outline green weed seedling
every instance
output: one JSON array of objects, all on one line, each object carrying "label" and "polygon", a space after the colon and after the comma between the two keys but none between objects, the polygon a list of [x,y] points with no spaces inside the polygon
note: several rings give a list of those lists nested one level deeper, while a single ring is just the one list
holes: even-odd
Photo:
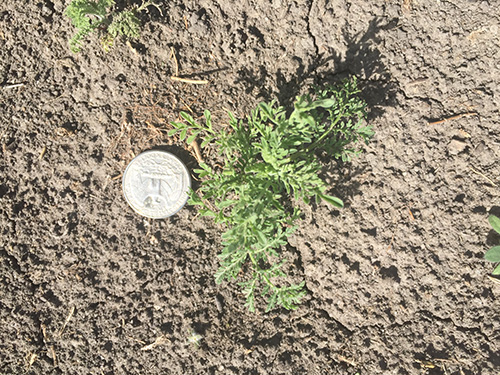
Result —
[{"label": "green weed seedling", "polygon": [[188,342],[192,344],[197,347],[199,347],[200,343],[203,338],[203,336],[197,333],[193,330],[194,331],[191,331],[190,335],[188,338]]},{"label": "green weed seedling", "polygon": [[[500,262],[500,245],[493,247],[487,251],[485,255],[485,259],[491,262],[498,263]],[[497,217],[493,215],[492,215],[490,216],[489,216],[488,220],[493,229],[499,234],[500,234],[500,218]],[[500,275],[500,264],[498,264],[491,274],[495,275]]]},{"label": "green weed seedling", "polygon": [[75,53],[80,52],[81,41],[94,31],[100,33],[102,46],[106,52],[112,47],[115,40],[119,37],[123,37],[128,40],[139,37],[141,24],[137,15],[151,5],[157,6],[153,1],[144,1],[141,6],[136,6],[117,12],[112,9],[115,4],[115,0],[72,0],[67,8],[65,13],[71,20],[77,31],[69,42],[71,51]]},{"label": "green weed seedling", "polygon": [[300,213],[293,202],[300,199],[307,203],[313,199],[317,201],[323,200],[336,207],[343,207],[343,202],[338,198],[328,194],[329,186],[319,176],[322,166],[318,159],[318,155],[328,155],[334,158],[346,160],[360,151],[355,145],[359,141],[367,141],[373,134],[371,127],[363,125],[366,103],[358,97],[357,80],[351,79],[339,85],[316,90],[314,94],[297,97],[291,112],[273,102],[259,104],[246,120],[238,120],[229,112],[229,126],[220,130],[214,129],[210,112],[205,110],[205,124],[199,124],[188,113],[180,113],[185,122],[173,123],[169,136],[177,135],[188,144],[198,138],[202,140],[201,146],[213,145],[218,149],[223,163],[214,168],[203,162],[196,172],[202,180],[198,193],[191,191],[189,203],[198,206],[201,215],[213,217],[215,222],[223,224],[227,230],[222,236],[223,249],[219,255],[220,267],[214,276],[219,284],[225,280],[238,279],[250,311],[255,311],[255,301],[259,294],[267,299],[267,312],[278,305],[288,309],[295,309],[305,293],[305,282],[293,283],[287,282],[280,250],[287,244],[288,237],[294,232]]}]

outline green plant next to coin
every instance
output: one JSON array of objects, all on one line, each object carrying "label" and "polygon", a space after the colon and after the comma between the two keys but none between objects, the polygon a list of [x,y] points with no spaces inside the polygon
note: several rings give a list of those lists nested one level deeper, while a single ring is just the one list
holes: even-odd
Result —
[{"label": "green plant next to coin", "polygon": [[[498,263],[500,262],[500,245],[493,247],[487,251],[485,255],[485,259],[491,262]],[[488,220],[493,229],[499,234],[500,234],[500,218],[497,217],[493,215],[492,215],[490,216],[489,216]],[[500,264],[498,264],[491,274],[495,275],[500,275]]]},{"label": "green plant next to coin", "polygon": [[186,122],[172,124],[173,128],[168,135],[179,134],[180,140],[186,140],[187,144],[198,138],[202,140],[202,148],[211,143],[217,148],[223,161],[221,165],[210,166],[202,162],[196,171],[202,180],[198,194],[191,190],[189,203],[198,206],[200,214],[213,217],[215,222],[224,224],[227,229],[222,236],[223,249],[219,255],[220,267],[215,275],[217,283],[237,278],[246,298],[246,305],[250,311],[255,311],[255,301],[259,294],[267,299],[267,311],[278,305],[288,309],[295,309],[305,293],[305,282],[289,283],[283,268],[284,261],[280,251],[287,243],[288,237],[294,232],[300,213],[293,202],[300,199],[306,202],[323,200],[336,207],[343,207],[342,200],[328,194],[329,185],[319,177],[322,167],[318,157],[324,154],[344,161],[360,151],[355,145],[359,141],[366,141],[373,135],[371,127],[364,125],[366,103],[359,98],[356,80],[352,78],[339,85],[316,90],[314,95],[297,96],[291,113],[274,102],[259,104],[246,120],[238,120],[229,112],[229,126],[225,129],[217,130],[213,128],[210,112],[205,111],[205,124],[198,123],[187,113],[180,114]]},{"label": "green plant next to coin", "polygon": [[77,31],[70,41],[70,49],[75,53],[80,51],[81,41],[91,33],[95,31],[100,34],[103,48],[107,51],[111,48],[115,40],[119,37],[123,37],[128,40],[139,37],[141,24],[137,15],[151,5],[155,5],[154,1],[145,1],[139,6],[135,6],[119,11],[114,11],[113,8],[115,4],[115,0],[72,0],[65,12],[72,22]]}]

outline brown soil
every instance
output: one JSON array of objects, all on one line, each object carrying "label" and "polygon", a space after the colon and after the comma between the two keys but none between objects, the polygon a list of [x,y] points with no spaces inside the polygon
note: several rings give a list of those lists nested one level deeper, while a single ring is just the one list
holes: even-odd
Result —
[{"label": "brown soil", "polygon": [[[500,147],[499,106],[500,18],[496,1],[438,0],[355,0],[259,1],[171,0],[143,15],[143,34],[131,47],[120,41],[110,53],[103,53],[95,36],[86,42],[81,53],[72,55],[67,44],[73,30],[63,11],[69,1],[3,1],[0,7],[0,203],[0,374],[498,374],[500,366],[499,284],[488,277],[494,266],[482,259],[487,248],[500,241],[487,224],[489,213],[500,214]],[[154,221],[142,219],[129,208],[122,195],[120,175],[134,155],[159,145],[179,155],[191,170],[198,165],[194,156],[183,144],[166,136],[168,121],[176,119],[180,110],[189,110],[199,117],[208,108],[224,127],[226,108],[243,117],[260,101],[276,99],[285,106],[310,85],[337,80],[351,74],[358,75],[376,134],[364,153],[350,164],[325,163],[325,174],[334,192],[347,204],[340,212],[325,204],[304,208],[304,220],[288,246],[298,276],[305,278],[308,294],[299,310],[249,314],[236,284],[214,284],[221,229],[188,206],[170,219]],[[209,80],[209,84],[197,85],[170,80],[175,73],[184,78]],[[192,329],[204,336],[198,348],[187,341]],[[206,161],[214,161],[214,152],[202,149]]]}]

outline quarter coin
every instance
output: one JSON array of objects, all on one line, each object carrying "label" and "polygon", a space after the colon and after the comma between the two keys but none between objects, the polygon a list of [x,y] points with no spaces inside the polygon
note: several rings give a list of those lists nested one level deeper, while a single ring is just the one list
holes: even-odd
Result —
[{"label": "quarter coin", "polygon": [[128,165],[123,175],[122,185],[125,198],[134,211],[141,215],[149,218],[158,219],[165,218],[173,215],[179,211],[185,204],[188,198],[187,194],[191,184],[189,172],[181,160],[171,153],[163,151],[154,150],[144,152],[135,157]]}]

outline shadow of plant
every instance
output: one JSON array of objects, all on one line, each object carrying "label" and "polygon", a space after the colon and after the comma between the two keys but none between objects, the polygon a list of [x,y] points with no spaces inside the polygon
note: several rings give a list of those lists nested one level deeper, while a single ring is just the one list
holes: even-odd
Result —
[{"label": "shadow of plant", "polygon": [[[399,19],[393,19],[385,24],[382,19],[376,18],[371,21],[363,34],[350,35],[346,30],[343,35],[344,43],[349,46],[343,58],[339,52],[327,56],[323,54],[316,56],[308,66],[301,58],[295,58],[299,66],[291,79],[287,80],[281,70],[277,71],[275,80],[278,88],[278,102],[285,107],[291,107],[296,96],[300,94],[305,86],[332,84],[337,83],[343,79],[353,75],[358,77],[359,86],[362,92],[361,97],[367,102],[369,110],[368,121],[384,113],[383,107],[395,105],[395,94],[398,90],[397,84],[391,80],[391,75],[382,60],[383,56],[377,47],[381,40],[379,36],[380,32],[396,27]],[[261,64],[256,73],[245,67],[238,72],[239,78],[236,83],[244,83],[248,94],[257,88],[258,96],[265,101],[269,101],[275,98],[275,94],[266,90],[264,83],[268,77],[268,73],[265,67]],[[335,67],[333,71],[322,71],[331,61]]]}]

